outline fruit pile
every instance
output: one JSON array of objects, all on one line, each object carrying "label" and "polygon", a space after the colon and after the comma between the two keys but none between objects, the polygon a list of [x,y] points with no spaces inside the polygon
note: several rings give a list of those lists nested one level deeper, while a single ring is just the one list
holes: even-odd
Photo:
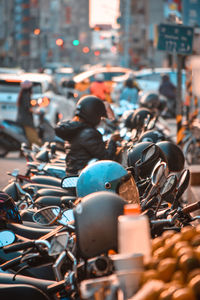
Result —
[{"label": "fruit pile", "polygon": [[145,266],[145,270],[142,277],[140,290],[130,300],[196,300],[200,299],[200,224],[195,227],[189,226],[183,227],[179,233],[170,230],[165,232],[160,236],[152,240],[152,260]]}]

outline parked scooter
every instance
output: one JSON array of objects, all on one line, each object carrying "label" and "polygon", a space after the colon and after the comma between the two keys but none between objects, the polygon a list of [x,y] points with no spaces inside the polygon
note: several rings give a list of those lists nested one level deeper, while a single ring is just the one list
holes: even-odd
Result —
[{"label": "parked scooter", "polygon": [[[18,123],[14,121],[6,119],[5,119],[0,122],[0,157],[4,157],[10,152],[17,151],[21,151],[21,147],[22,143],[24,143],[28,145],[28,141],[26,137],[25,132],[22,126]],[[35,113],[37,113],[39,117],[39,120],[37,128],[40,137],[43,143],[48,142],[56,142],[61,145],[65,142],[64,141],[55,135],[54,129],[49,122],[45,117],[43,111],[39,111]]]}]

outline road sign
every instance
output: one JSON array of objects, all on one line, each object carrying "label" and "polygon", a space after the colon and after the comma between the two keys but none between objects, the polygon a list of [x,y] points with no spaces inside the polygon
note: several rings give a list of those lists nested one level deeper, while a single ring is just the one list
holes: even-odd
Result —
[{"label": "road sign", "polygon": [[193,27],[174,24],[162,24],[158,25],[158,36],[157,49],[165,51],[169,53],[176,54],[188,55],[192,53],[193,39]]},{"label": "road sign", "polygon": [[182,12],[183,16],[183,22],[185,25],[194,26],[200,26],[200,0],[183,0],[182,3],[183,8]]}]

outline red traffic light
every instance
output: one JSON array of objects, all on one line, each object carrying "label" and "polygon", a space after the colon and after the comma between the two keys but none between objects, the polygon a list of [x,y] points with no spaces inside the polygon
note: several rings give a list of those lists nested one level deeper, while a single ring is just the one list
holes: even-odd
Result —
[{"label": "red traffic light", "polygon": [[88,53],[90,51],[89,47],[85,46],[84,48],[83,46],[82,52],[84,53]]},{"label": "red traffic light", "polygon": [[94,55],[97,56],[101,55],[100,54],[100,52],[101,51],[98,50],[94,51]]},{"label": "red traffic light", "polygon": [[63,46],[64,42],[63,39],[59,38],[56,40],[56,45],[60,47]]},{"label": "red traffic light", "polygon": [[34,30],[34,35],[39,35],[40,34],[40,30],[41,29],[37,28],[35,29]]}]

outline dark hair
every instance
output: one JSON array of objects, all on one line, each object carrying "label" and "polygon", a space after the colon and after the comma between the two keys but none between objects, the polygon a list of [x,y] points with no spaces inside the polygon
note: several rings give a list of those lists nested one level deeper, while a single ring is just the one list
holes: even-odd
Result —
[{"label": "dark hair", "polygon": [[19,106],[21,102],[22,97],[25,95],[30,98],[31,96],[32,90],[32,86],[31,88],[25,89],[21,88],[21,89],[18,96],[17,101],[17,106]]},{"label": "dark hair", "polygon": [[125,83],[125,86],[131,88],[133,88],[133,80],[131,79],[127,79]]}]

